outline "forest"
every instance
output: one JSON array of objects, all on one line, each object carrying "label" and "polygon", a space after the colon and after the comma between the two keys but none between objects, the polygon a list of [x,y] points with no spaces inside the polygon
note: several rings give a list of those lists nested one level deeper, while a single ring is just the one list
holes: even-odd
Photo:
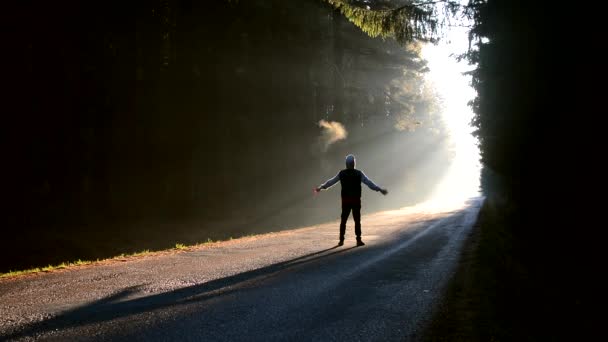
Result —
[{"label": "forest", "polygon": [[[444,128],[435,115],[433,95],[421,90],[426,64],[420,57],[420,44],[437,41],[461,17],[471,20],[471,49],[462,57],[477,67],[471,74],[478,97],[471,103],[482,162],[482,189],[486,198],[485,212],[493,211],[492,225],[504,227],[513,259],[496,256],[497,269],[504,269],[510,281],[496,287],[495,296],[509,298],[494,314],[530,340],[559,335],[556,326],[564,326],[562,338],[596,327],[588,309],[596,295],[600,239],[596,238],[601,200],[586,194],[603,187],[602,164],[590,165],[603,155],[599,119],[603,115],[604,72],[599,14],[589,6],[540,1],[474,0],[464,3],[449,1],[246,0],[234,1],[157,0],[129,2],[21,2],[2,15],[8,34],[5,54],[3,143],[4,217],[1,259],[3,270],[33,266],[39,260],[55,262],[82,257],[94,258],[145,248],[163,248],[178,242],[194,242],[327,221],[335,216],[328,198],[312,200],[311,189],[340,169],[343,156],[355,147],[360,151],[361,166],[395,189],[402,181],[394,171],[414,163],[407,180],[416,190],[396,192],[399,207],[424,199],[449,160]],[[342,122],[350,139],[328,143],[320,122]],[[388,209],[387,205],[371,201],[370,210]],[[496,333],[509,340],[509,332]]]},{"label": "forest", "polygon": [[[9,25],[14,28],[11,68],[9,72],[8,108],[4,178],[10,180],[5,188],[6,229],[1,258],[4,271],[83,258],[94,259],[143,250],[169,248],[178,243],[195,243],[324,222],[335,218],[334,197],[312,197],[312,189],[342,168],[344,156],[356,149],[360,166],[374,179],[393,189],[391,204],[370,197],[366,205],[369,211],[396,208],[423,200],[449,165],[449,149],[433,91],[425,85],[426,62],[420,57],[421,43],[413,41],[406,44],[370,37],[322,1],[173,1],[133,2],[105,2],[102,7],[77,3],[17,5]],[[343,129],[345,137],[337,138],[335,128]],[[25,256],[20,246],[28,246]]]}]

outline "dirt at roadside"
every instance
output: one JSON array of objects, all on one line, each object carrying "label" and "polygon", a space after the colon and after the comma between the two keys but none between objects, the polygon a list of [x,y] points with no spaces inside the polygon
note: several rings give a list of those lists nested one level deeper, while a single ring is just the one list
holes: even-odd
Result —
[{"label": "dirt at roadside", "polygon": [[[589,340],[582,336],[592,336],[593,323],[587,319],[590,315],[585,308],[586,303],[583,295],[571,287],[565,276],[560,282],[551,271],[543,271],[532,259],[530,252],[530,241],[523,241],[521,236],[517,236],[512,228],[516,221],[506,204],[488,198],[485,203],[463,251],[457,271],[447,288],[445,297],[422,337],[423,341],[561,341]],[[566,266],[564,272],[569,272]]]}]

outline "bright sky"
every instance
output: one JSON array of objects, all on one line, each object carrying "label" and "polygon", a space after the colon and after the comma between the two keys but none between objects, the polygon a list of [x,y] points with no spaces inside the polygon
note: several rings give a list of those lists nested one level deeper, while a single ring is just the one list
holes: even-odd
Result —
[{"label": "bright sky", "polygon": [[452,206],[456,203],[461,203],[464,199],[479,195],[479,176],[480,172],[479,151],[476,140],[472,135],[473,127],[469,126],[474,113],[466,103],[475,97],[475,91],[470,85],[470,76],[466,76],[461,73],[473,68],[464,60],[459,62],[450,54],[457,54],[465,52],[468,47],[468,41],[466,29],[462,28],[453,28],[446,39],[444,39],[437,45],[428,44],[422,49],[423,57],[428,61],[430,70],[426,79],[433,85],[443,102],[442,117],[449,130],[454,155],[454,159],[446,176],[440,183],[436,189],[432,200],[433,206],[444,205]]}]

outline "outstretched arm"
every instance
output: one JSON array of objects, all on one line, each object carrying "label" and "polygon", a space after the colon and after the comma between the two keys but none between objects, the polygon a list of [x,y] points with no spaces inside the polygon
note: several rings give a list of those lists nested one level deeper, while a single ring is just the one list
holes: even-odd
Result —
[{"label": "outstretched arm", "polygon": [[321,190],[327,189],[331,187],[336,184],[339,180],[339,172],[337,175],[332,178],[327,180],[327,181],[315,189],[316,192],[318,192]]},{"label": "outstretched arm", "polygon": [[385,195],[389,192],[387,190],[382,188],[377,185],[372,181],[362,172],[361,173],[361,181],[371,189],[375,191],[379,191],[384,195]]}]

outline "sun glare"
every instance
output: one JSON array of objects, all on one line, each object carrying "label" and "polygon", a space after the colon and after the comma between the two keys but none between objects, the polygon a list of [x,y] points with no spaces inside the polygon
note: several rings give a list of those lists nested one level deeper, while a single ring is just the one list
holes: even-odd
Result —
[{"label": "sun glare", "polygon": [[454,55],[465,52],[468,46],[467,34],[465,30],[456,28],[452,30],[443,42],[436,45],[427,44],[422,51],[423,57],[427,60],[430,71],[427,76],[427,80],[439,96],[441,104],[442,118],[449,131],[450,144],[453,158],[445,177],[440,182],[431,197],[429,205],[433,207],[453,206],[463,202],[468,198],[479,195],[479,177],[480,173],[479,152],[476,139],[472,135],[473,128],[470,124],[474,114],[467,103],[475,97],[475,91],[470,85],[470,76],[463,75],[463,73],[474,68],[465,61],[458,62]]}]

